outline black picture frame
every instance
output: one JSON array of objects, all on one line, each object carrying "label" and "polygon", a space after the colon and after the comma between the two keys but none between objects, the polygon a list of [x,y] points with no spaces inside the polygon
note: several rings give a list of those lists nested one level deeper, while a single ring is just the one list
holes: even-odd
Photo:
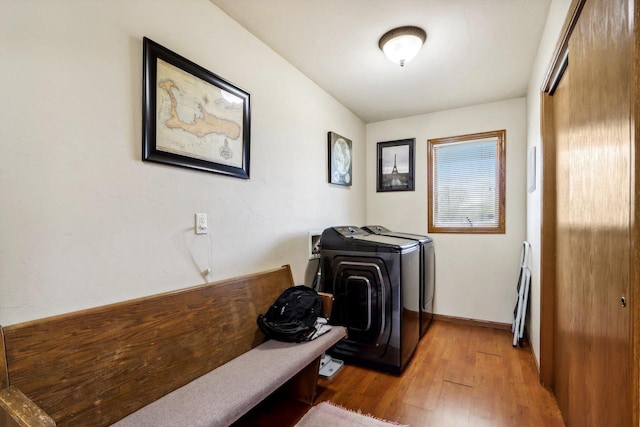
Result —
[{"label": "black picture frame", "polygon": [[329,131],[328,134],[328,182],[332,184],[347,186],[352,186],[352,141],[334,132]]},{"label": "black picture frame", "polygon": [[250,94],[219,76],[145,37],[143,41],[143,129],[142,160],[188,168],[245,179],[249,179],[250,151]]},{"label": "black picture frame", "polygon": [[406,191],[414,191],[414,158],[415,138],[391,141],[377,142],[377,192]]}]

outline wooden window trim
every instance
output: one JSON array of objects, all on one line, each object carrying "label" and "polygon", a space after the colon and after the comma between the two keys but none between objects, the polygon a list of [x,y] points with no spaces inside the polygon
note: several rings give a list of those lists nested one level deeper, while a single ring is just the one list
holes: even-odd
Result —
[{"label": "wooden window trim", "polygon": [[[428,174],[429,178],[428,189],[428,233],[434,233],[482,234],[505,234],[506,230],[505,222],[506,210],[505,204],[506,174],[506,130],[499,130],[434,139],[428,139]],[[434,225],[433,208],[434,199],[433,186],[434,179],[433,174],[433,148],[435,145],[448,143],[470,141],[487,138],[497,138],[496,150],[498,184],[497,182],[498,196],[498,225],[494,227],[438,227]]]}]

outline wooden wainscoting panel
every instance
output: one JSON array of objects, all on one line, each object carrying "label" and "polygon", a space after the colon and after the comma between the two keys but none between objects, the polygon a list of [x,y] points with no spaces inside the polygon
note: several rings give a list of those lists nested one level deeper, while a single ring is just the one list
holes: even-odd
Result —
[{"label": "wooden wainscoting panel", "polygon": [[0,325],[0,390],[4,389],[9,387],[9,382],[7,364],[5,345],[4,338],[4,332],[2,327]]},{"label": "wooden wainscoting panel", "polygon": [[15,385],[62,426],[106,426],[243,353],[264,340],[256,325],[257,316],[265,311],[285,288],[294,285],[290,269],[286,266],[274,270],[134,300],[6,327],[5,336],[10,384]]}]

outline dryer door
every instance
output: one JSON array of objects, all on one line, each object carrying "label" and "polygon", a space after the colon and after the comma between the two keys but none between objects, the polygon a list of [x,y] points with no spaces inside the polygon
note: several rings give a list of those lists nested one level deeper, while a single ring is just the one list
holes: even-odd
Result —
[{"label": "dryer door", "polygon": [[332,314],[332,323],[343,325],[348,328],[348,341],[372,345],[376,353],[383,355],[391,333],[391,291],[387,272],[384,263],[381,259],[372,257],[336,257],[333,261],[334,283],[334,302]]}]

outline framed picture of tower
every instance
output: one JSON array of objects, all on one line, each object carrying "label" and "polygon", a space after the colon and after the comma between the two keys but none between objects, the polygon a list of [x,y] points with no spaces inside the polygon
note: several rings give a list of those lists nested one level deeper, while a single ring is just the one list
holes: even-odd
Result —
[{"label": "framed picture of tower", "polygon": [[380,142],[377,145],[377,192],[400,191],[414,191],[414,154],[415,138],[392,141]]}]

